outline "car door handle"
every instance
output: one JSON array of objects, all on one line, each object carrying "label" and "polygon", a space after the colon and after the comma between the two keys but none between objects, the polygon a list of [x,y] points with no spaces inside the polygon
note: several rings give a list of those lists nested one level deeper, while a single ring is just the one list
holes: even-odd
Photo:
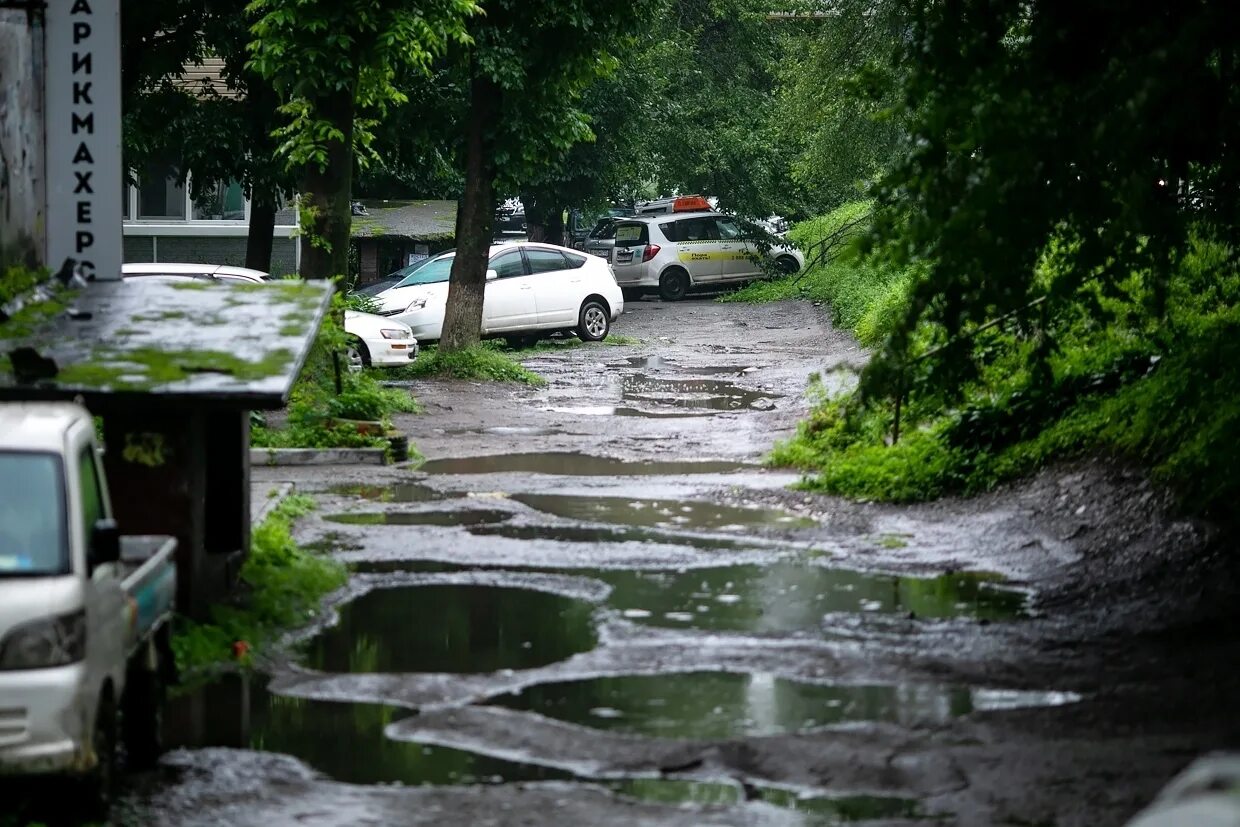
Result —
[{"label": "car door handle", "polygon": [[529,285],[522,285],[519,289],[526,290],[531,290],[533,286]]}]

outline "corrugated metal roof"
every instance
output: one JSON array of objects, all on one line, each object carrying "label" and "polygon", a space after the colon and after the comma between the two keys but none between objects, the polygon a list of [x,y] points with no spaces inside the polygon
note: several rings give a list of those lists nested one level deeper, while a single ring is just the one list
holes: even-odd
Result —
[{"label": "corrugated metal roof", "polygon": [[369,214],[364,216],[353,216],[351,235],[355,238],[375,238],[392,237],[425,240],[440,240],[454,237],[456,220],[457,202],[446,200],[427,201],[423,200],[403,201],[363,201]]}]

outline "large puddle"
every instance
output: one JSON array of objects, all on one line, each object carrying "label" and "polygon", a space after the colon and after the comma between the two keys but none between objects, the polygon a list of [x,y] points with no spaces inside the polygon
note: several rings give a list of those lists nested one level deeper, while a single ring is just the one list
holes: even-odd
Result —
[{"label": "large puddle", "polygon": [[165,741],[169,747],[226,747],[262,750],[291,755],[335,780],[355,784],[429,784],[492,783],[562,779],[571,777],[562,771],[501,760],[464,751],[388,739],[383,728],[408,713],[400,709],[372,704],[321,701],[279,696],[266,691],[261,682],[246,677],[231,676],[171,701],[165,715]]},{"label": "large puddle", "polygon": [[342,524],[361,525],[443,526],[447,527],[481,525],[500,522],[512,518],[511,512],[494,509],[461,509],[448,511],[427,511],[405,512],[398,511],[378,512],[350,512],[324,515],[323,520]]},{"label": "large puddle", "polygon": [[703,376],[726,375],[740,376],[753,371],[752,367],[730,365],[691,367],[686,367],[677,362],[665,358],[661,356],[647,356],[643,357],[630,357],[615,367],[627,367],[655,371],[669,371],[678,373]]},{"label": "large puddle", "polygon": [[592,620],[593,604],[530,589],[466,585],[431,585],[376,589],[339,608],[339,622],[306,643],[304,663],[318,670],[335,673],[412,672],[480,673],[545,666],[593,648],[598,643]]},{"label": "large puddle", "polygon": [[723,412],[747,410],[770,410],[775,407],[774,402],[780,395],[741,387],[732,383],[713,379],[668,379],[652,377],[646,374],[625,375],[622,380],[622,396],[624,400],[663,407],[681,408],[707,412]]},{"label": "large puddle", "polygon": [[753,799],[806,815],[808,824],[828,825],[880,819],[919,818],[921,811],[916,801],[892,797],[860,796],[830,797],[802,794],[790,790],[749,785],[748,789],[734,783],[658,778],[642,778],[611,782],[606,785],[616,794],[644,801],[667,804],[722,805],[737,805]]},{"label": "large puddle", "polygon": [[469,533],[479,536],[496,536],[519,540],[564,542],[590,544],[640,542],[685,546],[706,550],[753,550],[756,544],[741,541],[681,534],[664,533],[647,529],[618,527],[610,528],[583,526],[545,526],[504,524],[500,525],[472,526],[468,528]]},{"label": "large puddle", "polygon": [[656,571],[600,571],[588,573],[614,587],[608,602],[626,617],[648,625],[754,632],[786,632],[820,629],[825,615],[836,613],[866,613],[911,614],[920,618],[964,617],[993,620],[1016,618],[1026,612],[1026,594],[997,585],[997,579],[987,574],[962,573],[926,578],[867,573],[795,563],[778,563],[767,565],[744,565],[676,572]]},{"label": "large puddle", "polygon": [[615,458],[568,452],[548,452],[544,453],[522,453],[432,460],[423,464],[419,470],[429,474],[478,474],[515,472],[557,475],[590,476],[678,475],[728,473],[751,467],[737,462],[711,462],[627,461]]},{"label": "large puddle", "polygon": [[1068,703],[1078,699],[1065,693],[1018,692],[930,685],[888,685],[848,686],[801,683],[765,673],[694,672],[663,675],[629,675],[531,686],[519,693],[490,699],[487,703],[599,729],[649,737],[715,740],[791,733],[837,723],[865,721],[897,723],[914,726],[942,724],[971,712]]},{"label": "large puddle", "polygon": [[558,495],[518,494],[511,498],[539,511],[569,519],[653,528],[737,531],[756,526],[787,528],[814,526],[814,522],[777,509],[747,508],[692,501]]}]

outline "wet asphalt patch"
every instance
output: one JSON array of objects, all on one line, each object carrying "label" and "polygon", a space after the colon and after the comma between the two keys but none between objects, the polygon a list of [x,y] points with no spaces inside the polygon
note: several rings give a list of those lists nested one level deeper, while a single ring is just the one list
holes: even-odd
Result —
[{"label": "wet asphalt patch", "polygon": [[777,509],[749,508],[670,499],[666,500],[638,499],[623,497],[560,495],[556,494],[516,494],[510,498],[541,512],[559,517],[581,521],[669,529],[728,531],[734,532],[753,527],[803,528],[815,525],[814,521]]},{"label": "wet asphalt patch", "polygon": [[543,452],[539,453],[518,453],[431,460],[420,466],[418,470],[431,475],[464,475],[502,473],[531,473],[572,476],[625,476],[723,474],[752,469],[757,466],[735,462],[681,461],[632,461],[572,452]]}]

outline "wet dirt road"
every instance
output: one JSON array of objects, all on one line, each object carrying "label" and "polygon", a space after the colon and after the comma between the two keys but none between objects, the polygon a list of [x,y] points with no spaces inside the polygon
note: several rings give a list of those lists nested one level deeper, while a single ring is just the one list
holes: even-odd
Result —
[{"label": "wet dirt road", "polygon": [[[786,490],[796,475],[761,468],[761,456],[804,415],[806,380],[816,372],[830,388],[848,386],[865,355],[809,304],[721,305],[699,299],[676,304],[634,302],[612,331],[641,343],[564,348],[526,361],[550,383],[539,389],[483,383],[419,383],[414,389],[427,412],[398,421],[430,460],[419,468],[254,469],[256,489],[289,482],[321,503],[297,530],[352,566],[351,584],[263,675],[226,680],[178,703],[170,718],[171,735],[185,745],[128,796],[117,821],[154,825],[551,824],[752,825],[833,824],[1120,825],[1199,751],[1236,744],[1234,649],[1214,608],[1227,582],[1210,564],[1208,528],[1169,520],[1146,484],[1119,468],[1067,467],[977,500],[903,508],[851,503]],[[1174,592],[1160,585],[1176,555],[1198,561]]]}]

